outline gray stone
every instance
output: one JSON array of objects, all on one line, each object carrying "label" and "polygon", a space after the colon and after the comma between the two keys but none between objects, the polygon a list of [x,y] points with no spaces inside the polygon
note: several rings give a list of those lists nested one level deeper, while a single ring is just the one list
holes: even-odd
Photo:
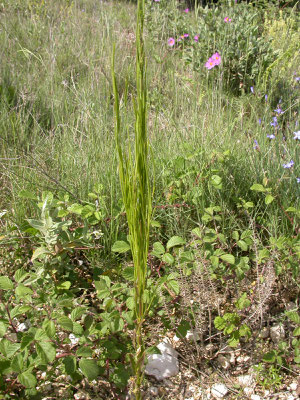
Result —
[{"label": "gray stone", "polygon": [[225,397],[228,392],[228,388],[223,384],[219,383],[217,383],[212,386],[211,391],[212,396],[217,399],[221,399]]}]

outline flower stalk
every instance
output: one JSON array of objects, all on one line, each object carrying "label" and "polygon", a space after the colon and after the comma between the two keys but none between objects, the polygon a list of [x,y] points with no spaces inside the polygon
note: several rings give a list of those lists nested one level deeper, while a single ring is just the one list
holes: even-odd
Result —
[{"label": "flower stalk", "polygon": [[143,339],[143,325],[149,304],[146,291],[147,277],[147,262],[149,243],[149,234],[152,209],[152,191],[149,176],[147,124],[147,97],[146,66],[143,31],[144,25],[145,0],[138,0],[137,9],[136,36],[136,93],[133,103],[135,118],[135,137],[134,150],[132,151],[129,144],[127,149],[123,147],[121,137],[121,126],[120,105],[118,91],[114,69],[115,47],[113,51],[112,70],[113,92],[114,90],[115,137],[119,163],[119,174],[123,200],[125,208],[129,232],[130,243],[134,266],[135,336],[134,334],[135,355],[131,357],[132,368],[135,373],[133,395],[136,400],[141,399],[141,386],[143,378],[145,347]]}]

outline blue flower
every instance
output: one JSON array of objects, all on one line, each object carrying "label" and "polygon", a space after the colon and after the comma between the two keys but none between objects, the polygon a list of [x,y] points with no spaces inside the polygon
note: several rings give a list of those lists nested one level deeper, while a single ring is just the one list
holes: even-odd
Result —
[{"label": "blue flower", "polygon": [[275,135],[273,134],[269,135],[266,136],[270,139],[275,139]]},{"label": "blue flower", "polygon": [[252,85],[250,88],[250,89],[252,93],[254,93],[254,89]]},{"label": "blue flower", "polygon": [[273,120],[274,121],[270,123],[270,125],[276,127],[278,124],[277,117],[276,116],[272,118]]},{"label": "blue flower", "polygon": [[255,149],[259,149],[259,147],[258,143],[256,139],[254,139],[255,146],[254,144],[253,148]]},{"label": "blue flower", "polygon": [[262,119],[260,117],[258,121],[259,125],[261,125]]},{"label": "blue flower", "polygon": [[283,113],[282,109],[278,106],[278,108],[273,111],[275,112],[279,115]]},{"label": "blue flower", "polygon": [[300,178],[296,178],[298,184],[299,182],[300,184]]},{"label": "blue flower", "polygon": [[300,77],[295,77],[295,79],[298,83],[300,81]]},{"label": "blue flower", "polygon": [[266,93],[265,97],[265,101],[269,100],[268,99],[268,95]]},{"label": "blue flower", "polygon": [[298,132],[294,132],[294,136],[295,134],[294,139],[296,140],[300,140],[300,131],[296,131]]},{"label": "blue flower", "polygon": [[287,169],[291,168],[294,164],[294,161],[292,160],[286,164],[283,164],[283,168]]}]

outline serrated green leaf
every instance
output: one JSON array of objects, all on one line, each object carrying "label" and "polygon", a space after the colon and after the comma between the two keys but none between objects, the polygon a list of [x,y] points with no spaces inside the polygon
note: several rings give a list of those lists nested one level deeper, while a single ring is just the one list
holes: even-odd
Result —
[{"label": "serrated green leaf", "polygon": [[2,321],[0,321],[0,338],[1,338],[5,335],[8,325],[8,324]]},{"label": "serrated green leaf", "polygon": [[223,261],[228,263],[232,265],[234,265],[235,261],[235,257],[233,255],[229,254],[223,254],[225,255],[221,255],[220,257],[222,260]]},{"label": "serrated green leaf", "polygon": [[71,375],[76,371],[76,358],[72,356],[68,356],[63,359],[63,362],[65,369],[66,374]]},{"label": "serrated green leaf", "polygon": [[80,346],[76,352],[76,355],[79,357],[92,357],[93,353],[92,349],[90,347],[84,346]]},{"label": "serrated green leaf", "polygon": [[290,312],[286,312],[287,317],[293,322],[297,324],[300,324],[300,315],[295,311],[288,311]]},{"label": "serrated green leaf", "polygon": [[53,338],[55,335],[56,331],[54,322],[50,320],[46,319],[43,323],[43,328],[49,338]]},{"label": "serrated green leaf", "polygon": [[0,276],[0,289],[5,290],[12,290],[14,287],[13,282],[6,276]]},{"label": "serrated green leaf", "polygon": [[159,242],[155,242],[153,245],[153,249],[152,254],[156,256],[156,257],[160,257],[165,253],[165,249],[163,245]]},{"label": "serrated green leaf", "polygon": [[71,282],[69,281],[65,281],[60,283],[55,287],[59,290],[69,290],[71,286]]},{"label": "serrated green leaf", "polygon": [[36,343],[35,347],[38,355],[44,364],[48,364],[54,361],[54,360],[56,356],[56,350],[54,346],[49,342],[44,341],[42,342]]},{"label": "serrated green leaf", "polygon": [[14,275],[14,278],[17,283],[21,283],[23,280],[29,276],[29,273],[27,272],[22,268],[21,268],[17,270]]},{"label": "serrated green leaf", "polygon": [[95,360],[82,358],[79,362],[79,367],[81,370],[84,376],[90,381],[96,379],[100,371],[98,366]]},{"label": "serrated green leaf", "polygon": [[31,344],[34,340],[34,334],[30,332],[23,334],[21,341],[21,350],[23,350]]},{"label": "serrated green leaf", "polygon": [[70,213],[75,213],[73,214],[81,215],[83,208],[83,206],[79,204],[75,203],[73,204],[67,208]]},{"label": "serrated green leaf", "polygon": [[36,386],[37,382],[36,378],[31,372],[27,371],[26,371],[21,374],[18,375],[18,381],[19,381],[21,385],[25,386],[27,388],[32,388]]},{"label": "serrated green leaf", "polygon": [[33,261],[38,258],[43,258],[43,256],[51,254],[51,253],[48,249],[43,247],[38,247],[40,248],[35,249],[31,258],[31,261]]},{"label": "serrated green leaf", "polygon": [[120,253],[124,253],[130,250],[130,246],[128,242],[122,241],[116,241],[113,245],[111,250],[114,252]]},{"label": "serrated green leaf", "polygon": [[17,287],[15,291],[16,295],[21,298],[27,295],[32,295],[33,293],[32,289],[28,287],[21,283],[17,286]]},{"label": "serrated green leaf", "polygon": [[45,330],[44,330],[40,328],[38,328],[35,332],[34,339],[37,341],[41,341],[46,340],[48,339],[48,335],[46,334]]},{"label": "serrated green leaf", "polygon": [[2,374],[4,375],[12,372],[10,366],[11,362],[8,360],[0,360],[0,375]]},{"label": "serrated green leaf", "polygon": [[169,240],[166,247],[167,247],[168,250],[173,247],[178,246],[180,246],[185,245],[186,241],[182,238],[178,236],[174,236],[169,239]]},{"label": "serrated green leaf", "polygon": [[82,335],[83,331],[83,327],[77,322],[73,322],[73,333],[76,335]]},{"label": "serrated green leaf", "polygon": [[162,258],[162,261],[170,265],[172,265],[173,264],[175,260],[173,256],[169,253],[165,253]]},{"label": "serrated green leaf", "polygon": [[262,358],[264,362],[273,363],[275,363],[276,359],[276,355],[275,351],[271,351],[269,352],[265,354],[264,354],[263,358]]},{"label": "serrated green leaf", "polygon": [[167,282],[167,285],[170,290],[171,290],[177,295],[179,294],[180,290],[179,282],[176,280],[171,280]]},{"label": "serrated green leaf", "polygon": [[11,367],[12,371],[18,373],[22,372],[22,371],[24,367],[24,362],[23,355],[21,354],[17,354],[13,359],[11,363]]},{"label": "serrated green leaf", "polygon": [[300,336],[300,326],[299,326],[295,328],[293,332],[293,336]]},{"label": "serrated green leaf", "polygon": [[242,240],[238,240],[240,241],[237,241],[237,245],[242,249],[240,250],[246,251],[248,250],[248,246],[246,242]]},{"label": "serrated green leaf", "polygon": [[218,316],[214,319],[214,324],[216,328],[216,329],[221,330],[223,330],[226,326],[226,322],[222,317]]},{"label": "serrated green leaf", "polygon": [[122,271],[122,276],[128,281],[134,281],[134,267],[125,267]]},{"label": "serrated green leaf", "polygon": [[72,322],[73,321],[75,321],[81,318],[84,313],[86,312],[86,308],[84,307],[76,307],[76,308],[72,310],[71,315]]},{"label": "serrated green leaf", "polygon": [[20,349],[21,345],[20,343],[13,343],[9,341],[6,339],[2,339],[0,342],[0,351],[5,357],[10,358]]},{"label": "serrated green leaf", "polygon": [[71,319],[65,316],[63,316],[59,318],[58,317],[57,322],[64,330],[71,331],[73,330],[73,323]]}]

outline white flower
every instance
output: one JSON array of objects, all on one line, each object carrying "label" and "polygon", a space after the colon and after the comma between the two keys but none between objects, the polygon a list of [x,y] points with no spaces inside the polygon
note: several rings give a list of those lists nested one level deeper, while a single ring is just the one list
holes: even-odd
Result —
[{"label": "white flower", "polygon": [[294,136],[295,134],[294,139],[297,140],[297,139],[300,140],[300,131],[296,131],[298,132],[294,132]]}]

